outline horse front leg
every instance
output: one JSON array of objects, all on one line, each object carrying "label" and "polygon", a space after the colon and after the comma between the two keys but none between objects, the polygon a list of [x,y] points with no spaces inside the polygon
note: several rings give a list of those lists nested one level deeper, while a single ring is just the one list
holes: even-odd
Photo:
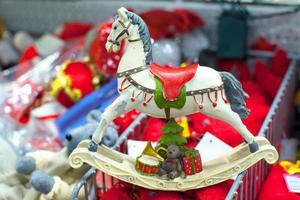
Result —
[{"label": "horse front leg", "polygon": [[96,152],[97,150],[98,145],[101,141],[107,128],[112,121],[117,117],[125,113],[130,111],[135,108],[138,103],[140,103],[140,102],[137,98],[133,103],[130,99],[129,95],[127,94],[121,94],[111,105],[107,107],[101,117],[101,119],[92,137],[92,139],[88,147],[89,151]]}]

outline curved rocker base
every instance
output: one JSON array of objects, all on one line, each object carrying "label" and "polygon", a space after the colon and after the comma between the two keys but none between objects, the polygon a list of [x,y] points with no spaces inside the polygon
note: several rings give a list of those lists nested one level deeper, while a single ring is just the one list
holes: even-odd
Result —
[{"label": "curved rocker base", "polygon": [[183,178],[179,177],[173,180],[164,180],[160,179],[155,176],[145,176],[138,173],[135,169],[135,159],[130,158],[129,156],[108,148],[102,145],[98,147],[97,152],[90,152],[87,147],[90,141],[87,140],[80,143],[70,156],[68,161],[73,168],[78,168],[85,163],[86,163],[116,178],[127,182],[136,185],[146,188],[156,190],[179,191],[184,191],[213,185],[231,178],[244,171],[262,159],[266,160],[267,163],[272,164],[278,160],[278,154],[276,150],[265,137],[254,137],[260,149],[254,153],[250,153],[248,144],[244,143],[236,147],[230,152],[216,159],[203,163],[203,172]]}]

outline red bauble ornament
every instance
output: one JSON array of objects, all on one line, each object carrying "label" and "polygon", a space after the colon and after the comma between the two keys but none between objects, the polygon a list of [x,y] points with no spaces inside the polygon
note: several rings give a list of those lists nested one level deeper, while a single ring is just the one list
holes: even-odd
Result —
[{"label": "red bauble ornament", "polygon": [[51,83],[52,88],[50,92],[53,96],[55,96],[60,103],[66,107],[69,107],[90,93],[94,90],[93,79],[93,73],[89,66],[85,62],[79,61],[67,61],[62,67],[58,73],[55,80]]},{"label": "red bauble ornament", "polygon": [[97,66],[101,74],[105,76],[110,76],[114,75],[117,71],[118,66],[124,47],[124,42],[122,42],[119,51],[115,53],[108,53],[105,48],[105,44],[106,42],[112,27],[112,22],[108,22],[108,23],[101,25],[99,28],[96,36],[92,42],[90,47],[89,54],[91,61],[95,63]]}]

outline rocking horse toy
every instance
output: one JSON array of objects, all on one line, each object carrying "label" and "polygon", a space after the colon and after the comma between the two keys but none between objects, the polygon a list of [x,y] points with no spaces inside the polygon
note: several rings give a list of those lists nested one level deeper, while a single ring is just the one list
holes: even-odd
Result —
[{"label": "rocking horse toy", "polygon": [[[209,67],[200,66],[196,64],[181,68],[162,67],[152,62],[152,46],[150,36],[146,25],[142,19],[134,13],[128,11],[124,8],[120,8],[113,23],[112,30],[107,40],[106,46],[107,52],[118,51],[122,40],[126,40],[126,47],[122,58],[119,64],[117,73],[119,96],[104,112],[91,141],[82,141],[69,157],[71,167],[77,168],[86,163],[108,174],[124,181],[150,189],[163,190],[184,191],[203,187],[218,183],[230,178],[247,169],[263,158],[271,164],[277,161],[278,153],[265,137],[253,137],[241,120],[250,114],[243,99],[248,98],[241,85],[229,72],[219,72]],[[174,118],[194,113],[200,112],[228,123],[240,133],[245,142],[236,147],[230,152],[217,159],[201,163],[200,155],[196,150],[184,148],[185,140],[178,134],[183,129],[175,122]],[[154,149],[149,142],[140,158],[133,159],[127,155],[108,148],[100,143],[107,126],[118,116],[133,109],[136,109],[151,116],[165,119],[169,121],[163,129],[164,135],[159,141],[159,145]]]}]

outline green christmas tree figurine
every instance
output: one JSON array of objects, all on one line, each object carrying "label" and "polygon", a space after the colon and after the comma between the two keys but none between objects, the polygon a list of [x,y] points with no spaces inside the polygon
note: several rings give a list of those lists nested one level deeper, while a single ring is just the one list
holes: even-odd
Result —
[{"label": "green christmas tree figurine", "polygon": [[179,125],[177,123],[174,118],[171,118],[166,125],[162,128],[163,134],[163,136],[159,139],[159,143],[162,145],[167,145],[165,146],[172,144],[179,146],[184,146],[187,142],[187,140],[182,136],[179,134],[183,131],[183,127],[182,127]]}]

